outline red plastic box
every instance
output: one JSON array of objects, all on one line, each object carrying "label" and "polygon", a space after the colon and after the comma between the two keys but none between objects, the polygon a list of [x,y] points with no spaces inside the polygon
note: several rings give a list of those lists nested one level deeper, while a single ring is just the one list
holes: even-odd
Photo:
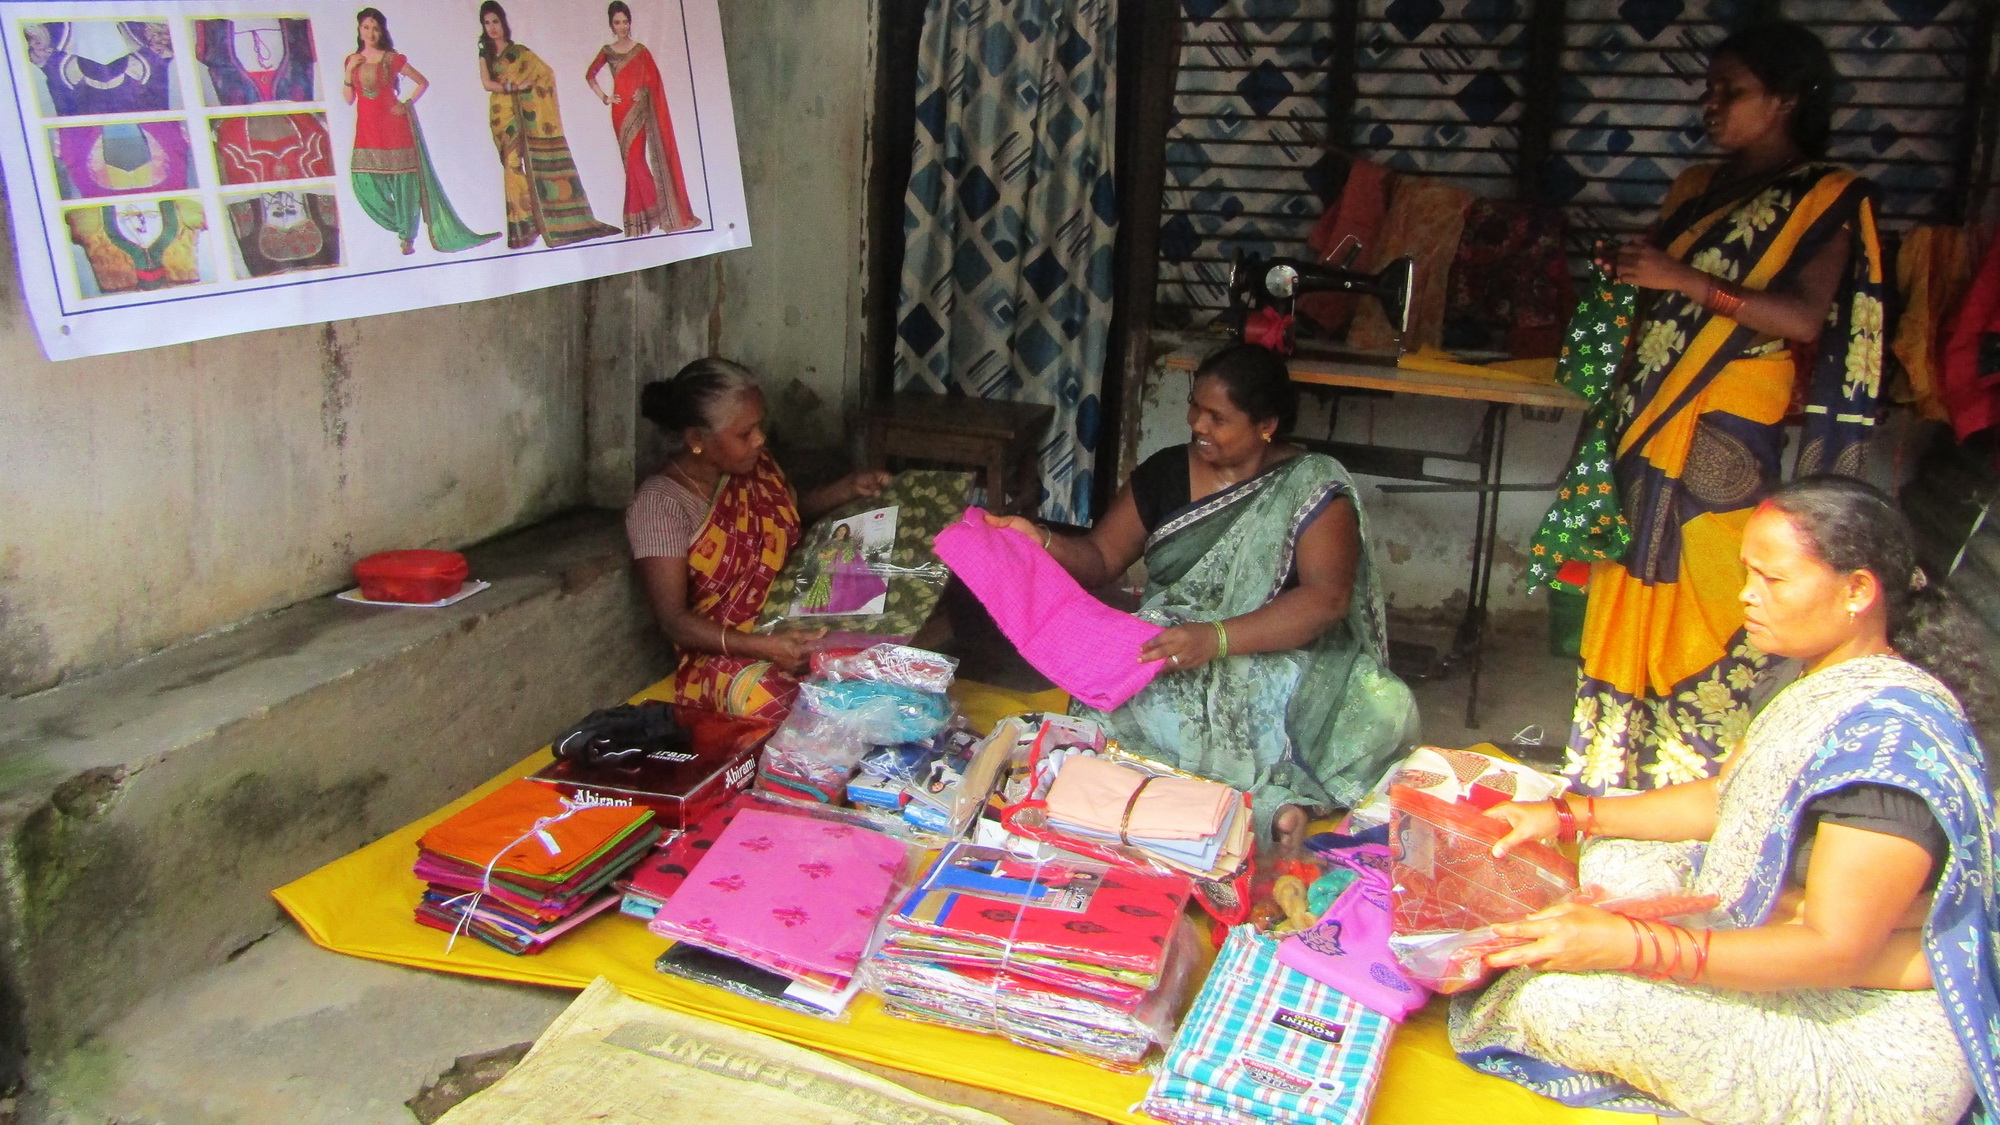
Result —
[{"label": "red plastic box", "polygon": [[435,602],[451,597],[460,590],[469,574],[468,563],[462,554],[440,550],[412,549],[382,552],[365,557],[355,564],[354,571],[363,598],[371,601],[417,603]]}]

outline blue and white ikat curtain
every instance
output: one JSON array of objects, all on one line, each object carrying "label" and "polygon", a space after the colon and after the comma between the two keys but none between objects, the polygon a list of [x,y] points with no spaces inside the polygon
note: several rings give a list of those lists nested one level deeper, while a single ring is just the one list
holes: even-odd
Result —
[{"label": "blue and white ikat curtain", "polygon": [[1088,523],[1094,459],[1101,426],[1100,394],[1111,310],[1116,205],[1113,190],[1116,0],[930,0],[919,53],[913,169],[906,197],[905,248],[894,372],[896,388],[1054,405],[1057,413],[1041,445],[1042,516],[1073,523]]}]

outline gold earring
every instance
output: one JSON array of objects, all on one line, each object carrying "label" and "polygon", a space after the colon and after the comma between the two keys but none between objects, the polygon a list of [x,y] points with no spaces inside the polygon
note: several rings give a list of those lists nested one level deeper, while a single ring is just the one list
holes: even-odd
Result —
[{"label": "gold earring", "polygon": [[1272,442],[1274,434],[1269,433],[1262,434],[1262,439],[1266,444]]},{"label": "gold earring", "polygon": [[698,445],[695,445],[690,447],[692,453],[697,456],[701,455],[703,451],[702,447]]}]

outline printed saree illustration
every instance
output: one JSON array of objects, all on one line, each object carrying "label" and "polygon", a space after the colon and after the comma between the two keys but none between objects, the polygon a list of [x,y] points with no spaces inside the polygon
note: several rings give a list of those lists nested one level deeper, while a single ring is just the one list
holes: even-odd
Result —
[{"label": "printed saree illustration", "polygon": [[194,186],[190,143],[184,126],[175,120],[56,128],[49,131],[59,197],[65,199],[96,198],[141,193],[184,190]]},{"label": "printed saree illustration", "polygon": [[592,212],[563,129],[552,69],[531,50],[512,41],[501,6],[491,0],[482,5],[482,61],[489,93],[489,127],[502,165],[509,248],[523,248],[540,239],[552,248],[617,234],[621,231],[598,221]]},{"label": "printed saree illustration", "polygon": [[201,202],[193,199],[171,199],[158,202],[130,202],[78,208],[63,213],[70,240],[82,251],[88,263],[88,275],[80,287],[86,296],[113,295],[196,283],[200,281],[199,234],[208,226]]},{"label": "printed saree illustration", "polygon": [[227,208],[238,274],[245,279],[336,266],[341,263],[338,218],[335,199],[331,194],[293,191],[276,191],[230,201]]},{"label": "printed saree illustration", "polygon": [[194,21],[196,59],[204,67],[209,89],[204,91],[208,104],[228,106],[315,100],[314,65],[316,58],[310,21],[302,18],[274,19],[207,19]]},{"label": "printed saree illustration", "polygon": [[407,57],[385,49],[373,63],[356,53],[350,73],[356,114],[355,138],[351,161],[351,184],[358,202],[370,219],[399,238],[403,253],[412,253],[420,221],[427,230],[431,247],[441,252],[457,252],[489,242],[499,234],[475,232],[463,222],[447,198],[425,144],[415,105],[398,100],[398,87],[408,68]]},{"label": "printed saree illustration", "polygon": [[43,74],[52,116],[158,111],[180,108],[172,76],[174,52],[169,27],[164,21],[83,20],[22,24],[29,62]]},{"label": "printed saree illustration", "polygon": [[213,119],[210,124],[217,163],[223,183],[231,185],[329,177],[334,174],[330,140],[323,115],[312,113],[272,114]]},{"label": "printed saree illustration", "polygon": [[[693,214],[673,130],[661,74],[648,48],[630,42],[622,51],[615,42],[602,48],[586,72],[586,80],[597,89],[597,75],[608,66],[613,82],[609,103],[625,171],[624,228],[627,237],[642,235],[655,228],[670,233],[699,226],[702,220]],[[629,16],[614,17],[614,28],[621,19],[629,29]]]},{"label": "printed saree illustration", "polygon": [[814,577],[799,603],[802,613],[837,615],[863,612],[873,602],[887,593],[887,582],[874,572],[862,550],[862,544],[848,535],[849,528],[844,524],[836,527],[834,537],[816,552]]}]

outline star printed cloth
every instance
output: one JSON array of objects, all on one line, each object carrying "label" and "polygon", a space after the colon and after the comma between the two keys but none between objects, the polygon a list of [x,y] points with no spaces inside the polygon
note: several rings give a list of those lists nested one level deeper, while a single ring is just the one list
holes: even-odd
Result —
[{"label": "star printed cloth", "polygon": [[1593,264],[1591,281],[1572,318],[1558,363],[1557,381],[1589,402],[1577,454],[1561,481],[1557,500],[1549,507],[1532,539],[1528,571],[1529,590],[1548,584],[1576,590],[1579,586],[1558,576],[1566,562],[1614,561],[1622,556],[1632,538],[1612,472],[1613,454],[1621,419],[1611,389],[1630,342],[1637,287],[1609,280]]}]

